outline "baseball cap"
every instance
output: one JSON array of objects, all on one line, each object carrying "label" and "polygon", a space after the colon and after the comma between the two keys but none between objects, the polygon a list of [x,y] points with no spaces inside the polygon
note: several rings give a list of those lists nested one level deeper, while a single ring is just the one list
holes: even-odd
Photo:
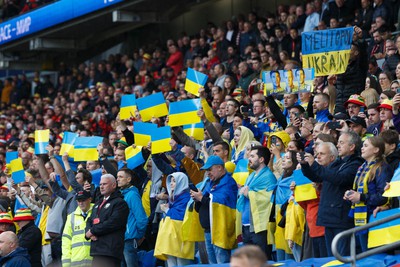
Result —
[{"label": "baseball cap", "polygon": [[212,166],[217,165],[224,165],[224,163],[222,159],[218,156],[217,156],[214,155],[209,157],[206,163],[202,168],[201,166],[201,170],[207,170],[211,168]]},{"label": "baseball cap", "polygon": [[83,190],[84,191],[79,191],[76,195],[76,200],[87,200],[87,199],[91,198],[91,196],[90,192]]},{"label": "baseball cap", "polygon": [[364,128],[367,128],[366,123],[364,119],[358,116],[354,116],[349,119],[345,121],[347,122],[345,123],[351,123],[360,125]]}]

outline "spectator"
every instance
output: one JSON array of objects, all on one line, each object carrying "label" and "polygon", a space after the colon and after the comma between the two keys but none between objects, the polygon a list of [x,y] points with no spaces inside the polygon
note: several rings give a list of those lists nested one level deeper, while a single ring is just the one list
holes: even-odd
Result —
[{"label": "spectator", "polygon": [[28,267],[32,266],[26,249],[19,246],[19,242],[18,238],[14,232],[7,231],[0,234],[0,264],[5,267],[12,266],[24,266]]}]

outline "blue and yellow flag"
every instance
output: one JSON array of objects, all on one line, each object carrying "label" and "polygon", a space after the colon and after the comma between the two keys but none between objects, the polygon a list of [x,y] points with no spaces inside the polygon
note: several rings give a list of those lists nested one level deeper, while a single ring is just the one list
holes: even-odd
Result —
[{"label": "blue and yellow flag", "polygon": [[6,164],[10,164],[12,160],[17,159],[18,157],[18,151],[9,151],[11,152],[6,152]]},{"label": "blue and yellow flag", "polygon": [[134,133],[135,145],[140,146],[147,146],[148,144],[151,140],[151,132],[156,129],[157,129],[157,125],[156,125],[152,123],[134,122]]},{"label": "blue and yellow flag", "polygon": [[11,160],[10,165],[12,173],[12,179],[13,179],[15,184],[22,183],[20,182],[25,182],[25,172],[23,168],[22,159],[20,158],[15,159]]},{"label": "blue and yellow flag", "polygon": [[[368,248],[371,248],[387,244],[393,243],[399,240],[400,232],[400,219],[398,219],[373,227],[369,229],[368,238]],[[378,212],[375,219],[372,214],[370,217],[370,223],[393,215],[400,213],[400,208],[394,208],[396,209],[385,210],[387,211]]]},{"label": "blue and yellow flag", "polygon": [[390,186],[388,190],[386,190],[383,194],[384,197],[396,197],[400,196],[400,168],[397,168],[395,171],[393,176],[390,182]]},{"label": "blue and yellow flag", "polygon": [[125,158],[127,163],[127,167],[130,169],[134,169],[135,168],[141,164],[143,164],[145,161],[143,157],[142,150],[142,146],[136,146],[134,149],[133,146],[130,146],[125,149]]},{"label": "blue and yellow flag", "polygon": [[295,170],[293,173],[294,180],[296,184],[296,186],[294,191],[295,201],[298,202],[309,200],[316,199],[317,197],[316,191],[312,183],[313,182],[306,177],[305,177],[301,170]]},{"label": "blue and yellow flag", "polygon": [[156,154],[169,151],[171,150],[170,142],[171,136],[171,130],[170,126],[167,126],[158,128],[152,130],[151,135],[151,152],[152,154]]},{"label": "blue and yellow flag", "polygon": [[48,129],[46,130],[36,130],[35,133],[35,153],[36,155],[41,154],[47,154],[47,150],[45,149],[49,142],[50,131]]},{"label": "blue and yellow flag", "polygon": [[163,94],[161,92],[140,98],[136,100],[136,104],[142,119],[142,121],[149,121],[154,117],[158,117],[156,118],[162,117],[168,115],[168,110]]},{"label": "blue and yellow flag", "polygon": [[185,90],[190,93],[194,95],[199,96],[199,89],[204,86],[207,80],[207,75],[197,71],[191,68],[188,68],[187,73],[187,75],[185,85]]},{"label": "blue and yellow flag", "polygon": [[120,119],[123,120],[130,119],[130,117],[135,117],[136,107],[136,98],[134,94],[126,94],[128,95],[123,95],[121,99],[120,114]]},{"label": "blue and yellow flag", "polygon": [[58,153],[62,156],[65,152],[67,152],[69,157],[72,158],[74,158],[74,144],[79,135],[75,133],[71,132],[64,132],[63,138],[61,146],[60,153]]},{"label": "blue and yellow flag", "polygon": [[306,32],[302,33],[302,56],[303,68],[315,68],[315,76],[322,76],[334,74],[340,74],[345,72],[347,67],[350,56],[351,45],[353,40],[353,27],[349,27],[343,28]]},{"label": "blue and yellow flag", "polygon": [[250,173],[248,167],[248,163],[249,163],[248,159],[243,159],[239,160],[233,173],[232,176],[236,182],[238,184],[242,186],[245,184],[246,180]]},{"label": "blue and yellow flag", "polygon": [[204,140],[204,126],[203,122],[199,122],[199,123],[187,125],[183,125],[183,130],[188,136],[192,137],[196,140],[200,141]]},{"label": "blue and yellow flag", "polygon": [[98,160],[99,156],[97,149],[97,147],[101,142],[102,144],[103,137],[100,137],[95,136],[91,137],[79,137],[75,140],[74,151],[74,161],[81,161]]},{"label": "blue and yellow flag", "polygon": [[175,102],[170,103],[169,110],[169,120],[168,125],[172,127],[198,123],[200,122],[200,118],[197,113],[201,106],[200,99],[191,99]]}]

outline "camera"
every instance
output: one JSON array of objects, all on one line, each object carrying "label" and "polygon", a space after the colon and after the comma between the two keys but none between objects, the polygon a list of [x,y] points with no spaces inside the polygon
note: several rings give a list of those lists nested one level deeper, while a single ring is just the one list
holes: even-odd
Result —
[{"label": "camera", "polygon": [[342,128],[342,126],[339,121],[335,121],[337,122],[328,122],[328,124],[327,124],[329,129],[334,130]]},{"label": "camera", "polygon": [[299,152],[300,158],[301,156],[301,161],[304,161],[305,159],[305,152],[303,151],[304,152]]}]

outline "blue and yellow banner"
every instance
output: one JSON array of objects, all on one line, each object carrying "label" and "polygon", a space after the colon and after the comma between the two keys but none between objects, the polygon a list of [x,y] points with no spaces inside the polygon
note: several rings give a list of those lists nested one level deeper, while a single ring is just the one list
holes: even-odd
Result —
[{"label": "blue and yellow banner", "polygon": [[170,126],[166,126],[164,127],[160,127],[152,130],[151,135],[151,152],[152,154],[156,154],[164,152],[167,152],[171,150],[170,142],[171,136],[171,130]]},{"label": "blue and yellow banner", "polygon": [[196,140],[200,141],[204,140],[204,126],[203,122],[198,122],[200,123],[185,125],[183,125],[183,130],[188,136],[192,137]]},{"label": "blue and yellow banner", "polygon": [[23,168],[22,159],[20,158],[15,159],[11,160],[10,164],[12,175],[12,179],[13,179],[15,184],[22,183],[20,182],[25,182],[25,172]]},{"label": "blue and yellow banner", "polygon": [[199,94],[198,90],[202,87],[204,87],[204,86],[207,81],[207,75],[197,71],[191,68],[188,68],[187,73],[187,75],[185,85],[185,90],[190,93],[194,95],[199,96]]},{"label": "blue and yellow banner", "polygon": [[201,118],[197,114],[197,112],[201,107],[200,99],[198,98],[196,99],[192,99],[175,102],[170,103],[169,110],[169,118],[168,125],[172,127],[181,126],[183,125],[199,123]]},{"label": "blue and yellow banner", "polygon": [[89,161],[89,160],[93,161],[98,160],[99,156],[97,149],[97,147],[101,142],[102,144],[103,137],[91,136],[93,137],[79,137],[75,140],[74,151],[74,161]]},{"label": "blue and yellow banner", "polygon": [[136,104],[142,119],[143,122],[149,121],[154,117],[158,117],[156,118],[162,117],[168,115],[168,109],[163,95],[161,92],[154,94],[144,97],[137,99],[136,100]]},{"label": "blue and yellow banner", "polygon": [[294,191],[295,201],[298,202],[315,199],[317,198],[317,195],[316,190],[313,185],[311,180],[310,180],[306,177],[304,175],[301,170],[295,170],[293,173],[293,177],[296,184],[295,190]]},{"label": "blue and yellow banner", "polygon": [[155,129],[157,129],[157,125],[156,125],[152,123],[134,122],[134,133],[135,145],[140,146],[147,146],[148,144],[151,140],[151,132]]},{"label": "blue and yellow banner", "polygon": [[[371,248],[387,244],[393,243],[399,240],[400,232],[400,219],[398,219],[373,227],[369,229],[368,238],[368,248]],[[372,215],[369,222],[373,222],[399,213],[400,209],[396,208],[376,213],[376,218]]]},{"label": "blue and yellow banner", "polygon": [[12,160],[17,159],[18,157],[18,151],[9,151],[11,152],[6,152],[6,164],[10,164]]},{"label": "blue and yellow banner", "polygon": [[130,119],[130,117],[135,117],[136,107],[136,98],[134,94],[126,94],[128,95],[123,95],[121,99],[120,114],[120,119],[123,120]]},{"label": "blue and yellow banner", "polygon": [[351,45],[353,38],[353,27],[349,27],[345,28],[333,29],[319,31],[305,32],[302,35],[302,56],[303,68],[315,68],[315,76],[321,76],[344,73],[347,67],[350,56]]},{"label": "blue and yellow banner", "polygon": [[145,163],[142,152],[142,146],[138,146],[134,147],[132,146],[130,146],[125,149],[125,158],[127,163],[127,167],[130,169],[134,169],[135,168],[141,164]]},{"label": "blue and yellow banner", "polygon": [[383,194],[384,197],[396,197],[400,196],[400,168],[397,168],[394,173],[389,185],[390,186],[388,190],[386,190]]},{"label": "blue and yellow banner", "polygon": [[47,150],[45,149],[49,142],[50,131],[48,129],[46,130],[36,130],[34,136],[35,134],[35,153],[36,155],[41,154],[47,154]]},{"label": "blue and yellow banner", "polygon": [[58,153],[62,156],[65,152],[67,152],[69,157],[72,158],[74,158],[74,144],[79,135],[75,133],[71,132],[64,132],[63,138],[61,146],[60,153]]}]

